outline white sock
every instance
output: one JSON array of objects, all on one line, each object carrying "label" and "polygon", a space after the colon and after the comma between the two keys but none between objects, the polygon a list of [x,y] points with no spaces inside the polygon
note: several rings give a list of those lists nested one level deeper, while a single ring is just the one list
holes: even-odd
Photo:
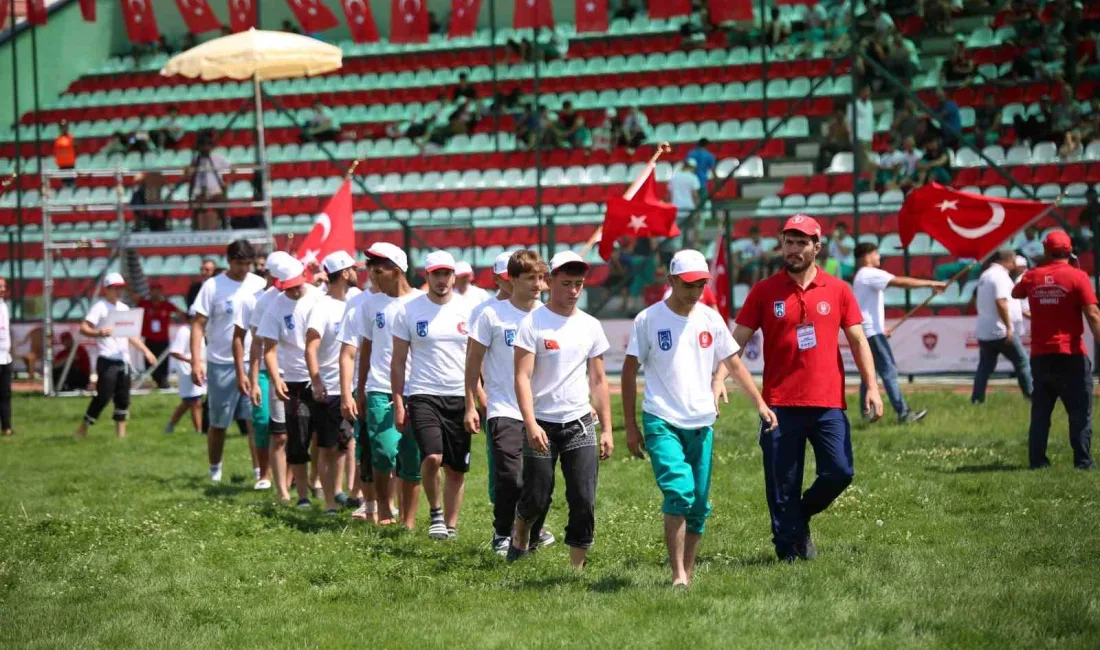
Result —
[{"label": "white sock", "polygon": [[259,467],[254,467],[254,479],[259,480],[261,476],[261,472]]}]

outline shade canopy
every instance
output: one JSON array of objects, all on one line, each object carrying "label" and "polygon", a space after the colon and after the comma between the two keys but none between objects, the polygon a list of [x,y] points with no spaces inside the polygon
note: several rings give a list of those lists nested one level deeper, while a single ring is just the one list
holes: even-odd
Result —
[{"label": "shade canopy", "polygon": [[340,48],[307,36],[283,32],[252,29],[209,41],[171,58],[161,71],[162,76],[180,75],[204,80],[227,79],[257,79],[261,81],[319,75],[338,69],[342,66],[342,52]]}]

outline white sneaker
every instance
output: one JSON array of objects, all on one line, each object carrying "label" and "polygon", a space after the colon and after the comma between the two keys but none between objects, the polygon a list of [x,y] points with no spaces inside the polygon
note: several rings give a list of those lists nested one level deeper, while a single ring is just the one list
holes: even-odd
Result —
[{"label": "white sneaker", "polygon": [[271,481],[267,479],[261,479],[254,484],[254,490],[259,491],[263,491],[271,489],[272,485]]},{"label": "white sneaker", "polygon": [[368,518],[367,508],[366,503],[362,504],[353,512],[352,517],[354,519],[359,519],[364,520]]},{"label": "white sneaker", "polygon": [[222,478],[222,467],[220,464],[216,466],[211,466],[210,471],[210,480],[213,482],[221,482]]}]

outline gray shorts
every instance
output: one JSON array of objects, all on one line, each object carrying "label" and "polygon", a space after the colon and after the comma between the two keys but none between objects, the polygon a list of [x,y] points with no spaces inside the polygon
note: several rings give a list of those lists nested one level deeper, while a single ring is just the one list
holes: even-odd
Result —
[{"label": "gray shorts", "polygon": [[207,370],[207,388],[210,425],[215,428],[226,429],[236,420],[244,419],[250,421],[252,411],[250,402],[247,397],[241,394],[238,387],[235,368],[233,364],[222,364],[210,363]]},{"label": "gray shorts", "polygon": [[274,382],[269,382],[269,418],[271,423],[281,425],[276,430],[277,433],[286,433],[286,428],[285,403],[276,396],[275,387]]}]

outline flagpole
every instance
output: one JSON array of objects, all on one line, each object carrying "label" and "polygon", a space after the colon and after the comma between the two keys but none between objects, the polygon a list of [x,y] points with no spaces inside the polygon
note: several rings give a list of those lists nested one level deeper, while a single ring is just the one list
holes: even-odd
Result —
[{"label": "flagpole", "polygon": [[[650,174],[655,172],[656,161],[664,154],[671,152],[671,145],[667,142],[662,142],[657,147],[657,149],[641,172],[628,189],[623,193],[623,198],[627,200],[632,200]],[[600,241],[602,233],[602,223],[585,244],[579,253],[583,259],[594,245]]]},{"label": "flagpole", "polygon": [[[971,263],[959,271],[946,282],[947,286],[959,281],[968,274],[976,267],[982,264],[1014,238],[1020,231],[1025,230],[1041,220],[1060,205],[1067,194],[1063,193],[1049,206],[1021,227],[1009,234],[1005,239],[982,258]],[[894,332],[899,326],[929,304],[937,294],[933,291],[926,299],[907,313],[896,323],[890,327],[888,336]]]},{"label": "flagpole", "polygon": [[360,159],[356,159],[352,161],[352,162],[344,177],[345,181],[350,181],[352,178],[357,167],[360,163]]}]

